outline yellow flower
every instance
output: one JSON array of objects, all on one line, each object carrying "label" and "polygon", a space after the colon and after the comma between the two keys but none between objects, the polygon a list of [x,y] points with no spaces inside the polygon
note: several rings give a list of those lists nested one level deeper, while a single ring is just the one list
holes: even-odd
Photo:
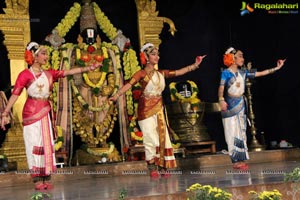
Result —
[{"label": "yellow flower", "polygon": [[96,18],[96,20],[101,28],[102,30],[111,41],[117,36],[117,30],[111,23],[109,19],[105,15],[99,7],[94,1],[92,4],[93,5]]},{"label": "yellow flower", "polygon": [[59,36],[63,37],[69,32],[70,28],[74,25],[77,20],[77,19],[80,15],[81,7],[79,3],[75,2],[66,15],[61,21],[55,28],[58,32]]},{"label": "yellow flower", "polygon": [[61,126],[56,126],[57,131],[57,135],[58,137],[55,143],[55,151],[58,151],[62,146],[64,137],[63,139],[63,131]]},{"label": "yellow flower", "polygon": [[186,190],[189,194],[188,199],[191,200],[205,199],[218,200],[230,200],[232,196],[232,194],[222,190],[222,189],[208,185],[202,185],[198,183],[197,183],[195,184],[194,184],[187,189]]},{"label": "yellow flower", "polygon": [[187,82],[191,85],[192,89],[192,95],[189,97],[188,98],[184,97],[179,93],[178,92],[176,88],[176,82],[171,82],[169,85],[170,90],[171,94],[171,101],[173,102],[178,101],[182,103],[190,103],[192,107],[193,110],[197,108],[199,106],[200,100],[197,96],[198,91],[198,87],[197,86],[193,81],[187,80]]}]

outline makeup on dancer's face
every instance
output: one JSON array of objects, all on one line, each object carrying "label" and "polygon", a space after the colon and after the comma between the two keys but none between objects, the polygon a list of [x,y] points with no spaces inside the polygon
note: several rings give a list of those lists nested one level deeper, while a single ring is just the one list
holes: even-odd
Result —
[{"label": "makeup on dancer's face", "polygon": [[38,54],[39,55],[48,56],[47,50],[43,48],[43,50],[42,48]]},{"label": "makeup on dancer's face", "polygon": [[234,56],[236,63],[236,64],[240,66],[243,65],[244,61],[243,52],[238,50]]},{"label": "makeup on dancer's face", "polygon": [[154,56],[159,56],[160,53],[159,52],[157,49],[153,49],[155,50],[151,51],[149,55]]},{"label": "makeup on dancer's face", "polygon": [[[45,62],[48,60],[48,53],[46,49],[44,48],[43,48],[38,52],[37,56],[38,58]],[[42,64],[44,64],[43,61]]]}]

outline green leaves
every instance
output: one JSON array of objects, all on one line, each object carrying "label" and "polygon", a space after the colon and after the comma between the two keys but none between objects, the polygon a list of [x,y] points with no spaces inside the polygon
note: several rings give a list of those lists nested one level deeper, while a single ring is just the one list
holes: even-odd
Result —
[{"label": "green leaves", "polygon": [[41,192],[37,192],[35,193],[31,196],[31,200],[39,200],[50,199],[51,198],[51,194]]}]

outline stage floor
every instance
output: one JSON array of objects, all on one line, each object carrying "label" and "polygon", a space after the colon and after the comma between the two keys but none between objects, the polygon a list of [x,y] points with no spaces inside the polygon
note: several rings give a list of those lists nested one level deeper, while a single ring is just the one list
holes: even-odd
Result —
[{"label": "stage floor", "polygon": [[[74,167],[69,167],[60,169],[60,174],[53,175],[53,182],[55,186],[53,190],[43,191],[50,194],[52,199],[77,200],[85,200],[98,199],[102,200],[111,199],[118,199],[121,189],[127,192],[127,199],[184,199],[186,189],[194,183],[206,184],[221,188],[239,187],[252,185],[282,183],[284,178],[284,173],[290,172],[295,168],[300,166],[300,160],[294,160],[286,160],[271,162],[250,163],[250,169],[244,172],[232,169],[230,165],[206,167],[201,167],[192,169],[174,170],[172,176],[168,178],[152,179],[146,174],[149,172],[142,167],[135,168],[134,166],[144,166],[143,161],[132,162],[131,168],[124,170],[118,175],[112,175],[109,170],[109,166],[105,168],[89,166],[83,167],[79,170]],[[0,200],[14,199],[19,200],[30,199],[32,195],[37,192],[33,188],[33,184],[29,181],[29,177],[25,178],[22,185],[18,180],[21,174],[11,173],[0,174],[0,183],[9,177],[12,179],[12,184],[0,184],[1,193]],[[16,184],[13,183],[15,179]]]}]

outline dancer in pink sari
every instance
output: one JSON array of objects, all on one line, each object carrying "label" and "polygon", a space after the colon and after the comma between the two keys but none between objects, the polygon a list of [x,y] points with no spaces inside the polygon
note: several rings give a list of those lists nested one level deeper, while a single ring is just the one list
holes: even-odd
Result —
[{"label": "dancer in pink sari", "polygon": [[9,99],[6,107],[2,113],[1,128],[5,129],[5,121],[8,114],[24,88],[26,88],[28,95],[28,97],[25,103],[22,114],[23,120],[23,132],[25,144],[28,167],[35,184],[35,189],[39,190],[44,189],[50,189],[54,187],[49,181],[52,173],[54,173],[56,169],[54,142],[52,126],[50,117],[51,105],[50,107],[49,96],[54,82],[63,77],[95,69],[97,66],[86,67],[82,68],[74,68],[70,70],[44,70],[40,67],[48,61],[47,49],[35,42],[30,42],[27,46],[25,53],[25,59],[30,67],[24,70],[19,74],[13,89],[11,97]]},{"label": "dancer in pink sari", "polygon": [[163,102],[162,93],[165,87],[165,78],[180,76],[197,69],[205,56],[198,56],[193,64],[177,70],[156,70],[154,66],[158,64],[159,58],[159,50],[151,43],[146,43],[141,49],[141,61],[144,67],[143,69],[135,73],[129,82],[122,87],[110,100],[116,101],[119,96],[123,94],[134,85],[139,82],[142,87],[142,94],[139,99],[138,110],[138,123],[143,133],[143,144],[145,148],[145,155],[151,177],[156,178],[161,174],[166,177],[170,175],[165,170],[176,167],[176,163],[169,135],[163,110]]}]

